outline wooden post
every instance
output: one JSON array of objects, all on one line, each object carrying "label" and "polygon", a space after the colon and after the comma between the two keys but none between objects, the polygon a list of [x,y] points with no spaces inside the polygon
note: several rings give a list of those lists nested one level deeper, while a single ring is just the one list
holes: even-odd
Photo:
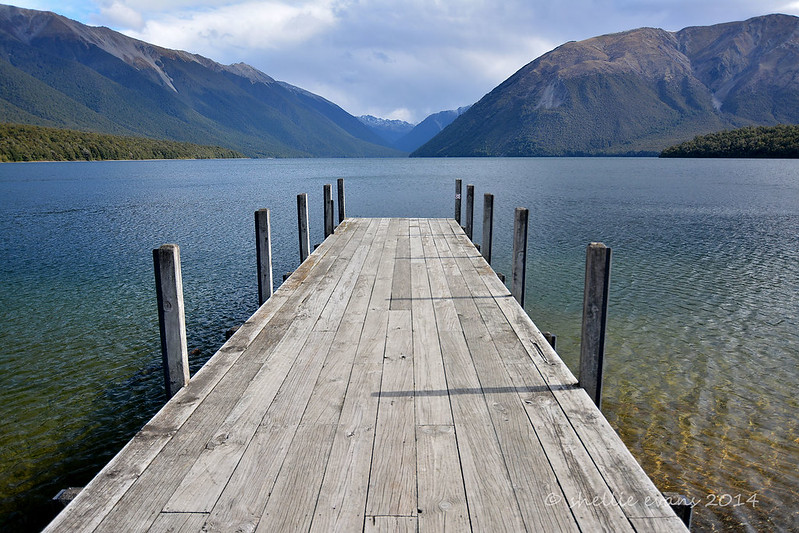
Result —
[{"label": "wooden post", "polygon": [[332,194],[332,186],[326,183],[323,187],[324,209],[324,235],[325,239],[334,232],[334,220]]},{"label": "wooden post", "polygon": [[597,407],[601,408],[601,397],[605,336],[607,316],[611,258],[611,249],[600,243],[590,243],[587,248],[586,257],[586,268],[580,358],[579,385],[586,390]]},{"label": "wooden post", "polygon": [[491,264],[493,231],[493,208],[494,198],[493,194],[485,193],[484,196],[483,219],[483,234],[482,239],[481,252],[487,263]]},{"label": "wooden post", "polygon": [[256,250],[257,258],[258,294],[259,307],[273,295],[273,277],[271,243],[271,226],[270,213],[269,209],[259,209],[255,213]]},{"label": "wooden post", "polygon": [[466,217],[465,224],[465,230],[466,234],[470,240],[473,240],[473,223],[474,201],[474,185],[467,185],[466,211],[465,216]]},{"label": "wooden post", "polygon": [[520,305],[524,306],[526,275],[527,249],[527,241],[529,210],[526,208],[517,207],[515,211],[514,226],[513,251],[511,282],[511,293]]},{"label": "wooden post", "polygon": [[462,179],[456,179],[455,194],[455,219],[459,226],[461,223],[461,209],[462,185]]},{"label": "wooden post", "polygon": [[172,397],[183,387],[189,383],[189,371],[182,280],[179,247],[175,244],[166,244],[153,251],[153,255],[161,344],[166,393],[168,398]]},{"label": "wooden post", "polygon": [[302,193],[297,195],[298,230],[299,232],[299,241],[300,263],[304,262],[306,258],[310,255],[310,245],[308,225],[308,214],[307,193]]},{"label": "wooden post", "polygon": [[344,178],[338,178],[337,181],[338,212],[339,216],[338,221],[339,225],[346,218],[345,211],[345,201],[344,182]]},{"label": "wooden post", "polygon": [[553,349],[556,349],[556,345],[557,337],[556,335],[549,332],[543,332],[543,335],[547,341]]}]

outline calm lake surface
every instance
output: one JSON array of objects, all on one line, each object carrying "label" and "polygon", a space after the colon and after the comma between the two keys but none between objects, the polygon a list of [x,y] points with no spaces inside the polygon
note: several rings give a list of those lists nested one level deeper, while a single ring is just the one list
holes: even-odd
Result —
[{"label": "calm lake surface", "polygon": [[193,373],[223,344],[225,330],[244,321],[257,307],[253,211],[266,206],[272,210],[275,279],[297,267],[296,193],[309,192],[312,242],[322,241],[322,185],[345,177],[348,216],[453,217],[454,179],[476,185],[475,240],[480,241],[483,192],[495,194],[494,269],[509,274],[513,209],[518,206],[530,207],[527,312],[541,329],[557,333],[559,354],[576,373],[586,244],[600,240],[613,249],[603,411],[658,487],[694,498],[694,531],[799,531],[799,223],[799,161],[604,159],[517,159],[255,160],[2,164],[0,172],[0,531],[38,531],[59,509],[48,500],[64,487],[83,486],[164,403],[151,249],[172,241],[181,247],[190,356]]}]

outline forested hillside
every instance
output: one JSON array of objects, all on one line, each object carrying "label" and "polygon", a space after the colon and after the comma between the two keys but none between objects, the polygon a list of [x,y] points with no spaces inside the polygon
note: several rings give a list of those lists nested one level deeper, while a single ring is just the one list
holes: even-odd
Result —
[{"label": "forested hillside", "polygon": [[695,137],[694,139],[666,149],[661,153],[660,157],[744,158],[799,158],[799,125],[778,125],[770,127],[747,127]]},{"label": "forested hillside", "polygon": [[5,162],[36,161],[74,161],[154,159],[200,159],[245,157],[241,154],[228,149],[172,141],[156,140],[139,137],[119,136],[26,125],[0,124],[0,161]]}]

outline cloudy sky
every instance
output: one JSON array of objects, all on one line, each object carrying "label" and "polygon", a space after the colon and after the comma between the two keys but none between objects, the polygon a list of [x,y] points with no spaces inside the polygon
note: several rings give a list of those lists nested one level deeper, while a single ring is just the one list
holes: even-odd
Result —
[{"label": "cloudy sky", "polygon": [[687,26],[716,24],[775,12],[799,15],[799,0],[264,0],[5,0],[17,6],[53,11],[90,25],[101,25],[161,46],[197,53],[222,63],[247,62],[271,76],[324,96],[354,115],[368,114],[417,122],[431,113],[473,103],[531,60],[565,42],[649,25],[675,31]]}]

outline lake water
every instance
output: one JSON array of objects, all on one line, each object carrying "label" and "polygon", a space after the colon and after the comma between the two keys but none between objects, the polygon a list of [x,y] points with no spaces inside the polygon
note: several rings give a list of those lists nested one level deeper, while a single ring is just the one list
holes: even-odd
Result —
[{"label": "lake water", "polygon": [[275,279],[297,267],[296,193],[309,192],[312,242],[322,241],[322,185],[345,177],[348,216],[452,217],[455,178],[476,185],[475,241],[480,242],[483,192],[495,194],[494,269],[509,273],[513,209],[518,206],[530,207],[527,311],[541,329],[557,333],[560,357],[576,372],[586,244],[600,240],[613,249],[603,411],[657,486],[695,499],[694,531],[799,531],[799,399],[799,161],[611,159],[513,159],[263,160],[2,164],[0,174],[0,530],[39,530],[59,509],[48,501],[60,488],[84,485],[164,403],[151,250],[168,241],[181,245],[190,358],[193,373],[222,345],[226,329],[244,321],[257,307],[253,211],[271,207]]}]

